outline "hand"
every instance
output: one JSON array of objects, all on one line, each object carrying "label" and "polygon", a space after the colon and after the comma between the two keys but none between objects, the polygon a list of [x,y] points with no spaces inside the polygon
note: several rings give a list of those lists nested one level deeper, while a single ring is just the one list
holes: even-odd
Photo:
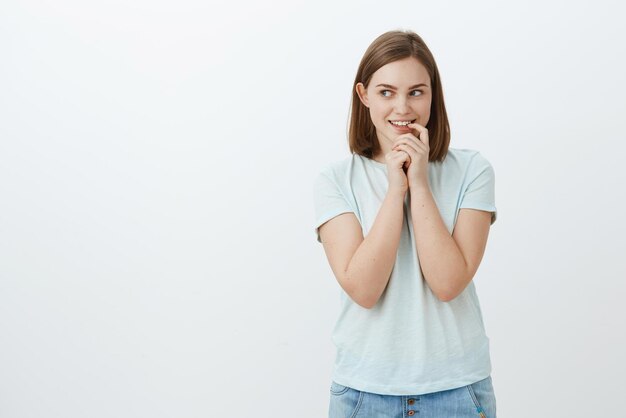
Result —
[{"label": "hand", "polygon": [[392,148],[392,152],[397,150],[402,151],[410,157],[408,169],[406,174],[409,186],[409,188],[420,187],[428,187],[428,171],[429,145],[428,130],[423,126],[416,123],[408,124],[418,136],[408,133],[398,136]]},{"label": "hand", "polygon": [[405,194],[409,188],[408,180],[406,174],[407,167],[410,160],[409,154],[401,150],[393,150],[385,155],[385,157],[387,168],[387,174],[389,185],[389,191],[398,191]]}]

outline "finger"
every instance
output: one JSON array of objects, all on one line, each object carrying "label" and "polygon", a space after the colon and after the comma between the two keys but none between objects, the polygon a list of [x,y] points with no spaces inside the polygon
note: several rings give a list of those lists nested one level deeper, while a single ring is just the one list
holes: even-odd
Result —
[{"label": "finger", "polygon": [[417,139],[410,139],[410,140],[405,138],[395,143],[393,148],[397,147],[401,145],[405,145],[410,147],[414,150],[419,153],[426,153],[427,151],[427,146],[423,143]]},{"label": "finger", "polygon": [[[397,148],[398,149],[394,149],[394,151],[401,154],[403,159],[406,159],[408,157],[409,161],[410,159],[410,154],[405,150]],[[403,154],[405,155],[402,155]]]},{"label": "finger", "polygon": [[417,131],[417,135],[415,136],[419,136],[426,128],[423,126],[417,123],[409,123],[407,126],[412,128],[415,131]]},{"label": "finger", "polygon": [[411,134],[403,134],[403,136],[397,138],[395,143],[394,141],[394,145],[404,142],[409,144],[413,144],[420,149],[427,151],[428,148],[426,144],[422,141],[413,135]]},{"label": "finger", "polygon": [[424,144],[429,145],[428,129],[423,126],[415,123],[411,123],[413,124],[409,124],[406,126],[412,127],[419,132],[419,140],[424,143]]},{"label": "finger", "polygon": [[410,155],[407,151],[399,149],[394,149],[391,151],[395,153],[394,154],[398,156],[398,161],[405,162],[409,164],[410,164],[412,160]]},{"label": "finger", "polygon": [[419,158],[419,153],[416,149],[409,145],[404,143],[402,144],[397,145],[397,149],[398,149],[407,153],[411,159],[411,161],[414,157],[416,160]]},{"label": "finger", "polygon": [[393,148],[387,155],[389,159],[405,160],[408,153],[402,150]]}]

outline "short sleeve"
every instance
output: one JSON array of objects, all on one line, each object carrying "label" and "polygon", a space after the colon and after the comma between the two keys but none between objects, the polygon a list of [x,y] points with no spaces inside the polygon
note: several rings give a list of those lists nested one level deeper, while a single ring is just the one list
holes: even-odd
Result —
[{"label": "short sleeve", "polygon": [[466,208],[482,210],[492,212],[491,224],[495,223],[497,216],[497,210],[495,204],[495,173],[491,164],[478,152],[470,163],[468,178],[468,184],[464,192],[459,208]]},{"label": "short sleeve", "polygon": [[314,197],[315,217],[315,234],[318,242],[321,242],[318,228],[326,222],[340,214],[348,212],[354,212],[354,210],[349,204],[337,184],[328,173],[323,171],[319,174],[314,183],[314,188],[313,193]]}]

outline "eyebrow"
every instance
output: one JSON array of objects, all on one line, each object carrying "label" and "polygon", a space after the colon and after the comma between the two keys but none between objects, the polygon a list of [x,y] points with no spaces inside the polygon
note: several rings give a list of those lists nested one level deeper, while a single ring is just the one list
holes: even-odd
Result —
[{"label": "eyebrow", "polygon": [[[385,84],[380,84],[375,87],[383,87],[393,89],[397,89],[396,87],[391,85]],[[412,86],[408,88],[411,89],[412,89],[423,86],[428,87],[428,85],[424,83],[420,83]]]}]

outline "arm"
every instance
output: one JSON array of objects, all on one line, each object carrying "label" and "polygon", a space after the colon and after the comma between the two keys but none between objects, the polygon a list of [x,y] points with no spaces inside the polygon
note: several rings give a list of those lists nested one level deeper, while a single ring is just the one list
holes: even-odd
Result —
[{"label": "arm", "polygon": [[418,256],[424,277],[434,294],[441,300],[445,302],[452,300],[462,292],[475,275],[485,250],[490,225],[491,213],[486,211],[461,208],[452,237],[448,231],[442,219],[431,192],[430,188],[426,186],[412,188],[410,192],[410,208]]},{"label": "arm", "polygon": [[386,287],[396,260],[403,220],[404,200],[405,192],[390,189],[387,194],[380,208],[370,232],[363,238],[361,228],[353,213],[345,213],[332,219],[321,226],[319,230],[324,249],[332,269],[341,286],[356,303],[366,308],[370,308],[375,305]]}]

